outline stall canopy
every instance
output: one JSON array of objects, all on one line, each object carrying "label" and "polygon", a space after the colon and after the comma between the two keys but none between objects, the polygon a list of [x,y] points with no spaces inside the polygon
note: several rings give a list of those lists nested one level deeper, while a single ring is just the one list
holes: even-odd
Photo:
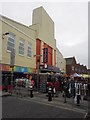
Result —
[{"label": "stall canopy", "polygon": [[80,77],[82,76],[76,73],[75,73],[71,76],[76,77]]}]

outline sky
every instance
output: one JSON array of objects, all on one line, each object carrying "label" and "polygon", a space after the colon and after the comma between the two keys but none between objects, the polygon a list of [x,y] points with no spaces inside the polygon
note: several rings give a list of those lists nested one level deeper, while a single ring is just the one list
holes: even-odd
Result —
[{"label": "sky", "polygon": [[79,0],[76,0],[76,2],[72,0],[72,2],[70,1],[63,0],[63,2],[59,0],[51,1],[52,0],[45,1],[41,0],[37,2],[36,0],[30,1],[28,3],[28,0],[23,0],[22,2],[19,0],[19,2],[12,2],[7,0],[7,2],[4,1],[6,0],[3,0],[3,3],[1,0],[0,9],[0,14],[1,14],[17,21],[28,26],[32,24],[32,15],[33,9],[37,8],[38,7],[43,6],[46,11],[54,22],[55,28],[55,34],[56,44],[58,48],[62,54],[65,58],[74,56],[76,59],[77,63],[79,63],[87,66],[88,69],[88,2],[87,0],[83,1]]}]

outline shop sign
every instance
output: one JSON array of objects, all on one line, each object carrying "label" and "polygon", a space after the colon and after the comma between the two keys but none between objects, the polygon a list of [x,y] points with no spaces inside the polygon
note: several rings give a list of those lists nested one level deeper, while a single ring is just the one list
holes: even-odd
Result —
[{"label": "shop sign", "polygon": [[47,63],[48,61],[48,48],[44,48],[43,51],[43,63]]},{"label": "shop sign", "polygon": [[55,71],[56,72],[60,72],[59,68],[54,66],[48,66],[48,69],[51,70]]},{"label": "shop sign", "polygon": [[44,69],[44,65],[40,65],[40,69]]},{"label": "shop sign", "polygon": [[29,68],[29,71],[27,72],[34,73],[35,73],[35,69],[33,68]]},{"label": "shop sign", "polygon": [[12,67],[11,69],[9,65],[2,65],[2,71],[12,71]]},{"label": "shop sign", "polygon": [[16,66],[15,69],[15,71],[20,72],[28,72],[28,69],[24,67]]}]

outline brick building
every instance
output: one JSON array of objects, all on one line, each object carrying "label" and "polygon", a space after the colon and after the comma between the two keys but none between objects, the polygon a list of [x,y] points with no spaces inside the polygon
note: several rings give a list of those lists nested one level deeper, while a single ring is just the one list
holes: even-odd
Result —
[{"label": "brick building", "polygon": [[87,68],[86,66],[82,65],[78,64],[80,63],[77,64],[75,57],[71,57],[69,58],[65,58],[66,62],[66,73],[67,75],[71,75],[75,73],[83,75],[81,74],[87,74],[88,73]]}]

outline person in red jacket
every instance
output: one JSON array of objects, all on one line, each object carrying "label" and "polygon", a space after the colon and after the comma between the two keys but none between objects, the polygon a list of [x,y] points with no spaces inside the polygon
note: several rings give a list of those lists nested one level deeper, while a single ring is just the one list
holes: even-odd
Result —
[{"label": "person in red jacket", "polygon": [[47,82],[47,90],[50,86],[53,90],[53,83],[51,82]]},{"label": "person in red jacket", "polygon": [[59,92],[60,88],[60,84],[57,78],[56,79],[55,83],[54,81],[54,86],[56,93],[56,97],[58,97]]}]

